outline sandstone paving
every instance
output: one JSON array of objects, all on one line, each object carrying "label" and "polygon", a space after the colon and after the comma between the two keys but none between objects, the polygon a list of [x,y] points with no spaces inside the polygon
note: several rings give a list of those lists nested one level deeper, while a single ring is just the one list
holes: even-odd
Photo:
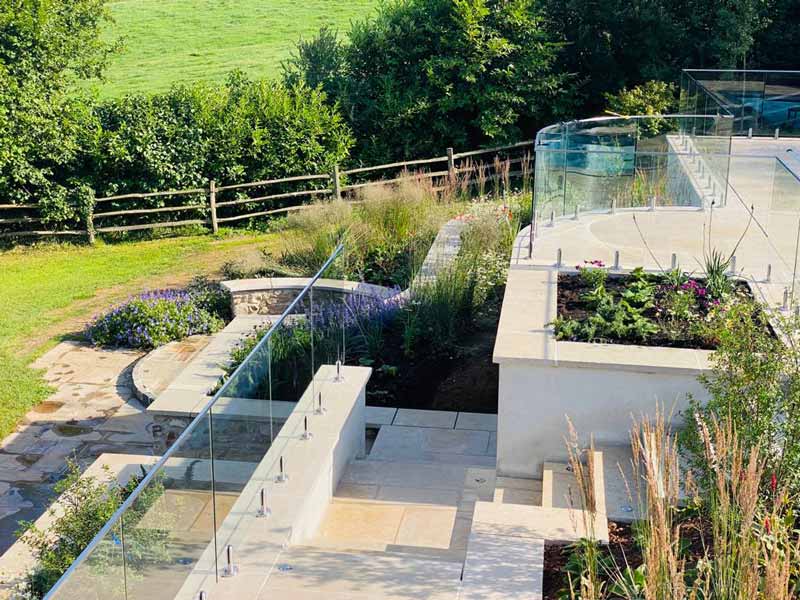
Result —
[{"label": "sandstone paving", "polygon": [[53,484],[64,476],[69,461],[74,459],[80,467],[90,464],[102,453],[132,453],[152,455],[152,419],[134,396],[131,375],[133,365],[143,354],[137,351],[100,349],[75,341],[66,341],[59,344],[36,361],[32,366],[44,370],[43,376],[53,389],[53,393],[44,401],[29,411],[16,429],[0,443],[0,552],[5,552],[15,540],[14,531],[20,518],[34,519],[44,513],[53,497]]}]

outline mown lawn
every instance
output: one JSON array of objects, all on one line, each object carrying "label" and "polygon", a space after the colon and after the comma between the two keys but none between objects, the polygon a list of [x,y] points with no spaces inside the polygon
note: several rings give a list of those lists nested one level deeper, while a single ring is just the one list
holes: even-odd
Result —
[{"label": "mown lawn", "polygon": [[112,38],[123,37],[125,46],[123,52],[113,60],[107,73],[108,82],[100,87],[101,95],[114,96],[129,92],[148,92],[167,89],[173,83],[201,80],[220,81],[230,71],[238,68],[256,76],[280,74],[280,63],[289,56],[300,37],[309,37],[325,24],[342,31],[348,29],[351,19],[369,16],[379,0],[307,0],[301,3],[294,0],[121,0],[110,2],[109,6],[115,21],[106,34]]},{"label": "mown lawn", "polygon": [[215,274],[224,261],[256,257],[259,249],[276,241],[275,233],[254,235],[233,235],[226,237],[196,236],[113,244],[101,244],[93,248],[75,245],[56,245],[14,250],[0,253],[0,439],[12,431],[19,419],[34,405],[47,397],[50,391],[37,372],[27,366],[61,337],[78,331],[87,320],[112,304],[140,291],[184,283],[196,274]]}]

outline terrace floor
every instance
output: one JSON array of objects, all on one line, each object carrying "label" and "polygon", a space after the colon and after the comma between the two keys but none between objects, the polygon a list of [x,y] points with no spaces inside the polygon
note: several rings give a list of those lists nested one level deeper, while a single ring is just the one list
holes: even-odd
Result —
[{"label": "terrace floor", "polygon": [[317,534],[303,545],[291,547],[282,554],[279,563],[267,579],[258,598],[322,598],[341,599],[382,598],[392,600],[419,598],[453,599],[458,598],[475,500],[492,500],[495,486],[494,454],[496,421],[492,415],[469,415],[471,429],[455,429],[456,413],[438,413],[431,411],[405,411],[393,420],[409,425],[383,425],[368,457],[349,464]]},{"label": "terrace floor", "polygon": [[714,248],[726,254],[735,253],[735,272],[754,284],[762,299],[774,307],[782,306],[785,287],[791,292],[800,219],[800,198],[793,194],[800,185],[789,185],[774,174],[775,159],[734,156],[730,158],[730,183],[726,203],[711,210],[694,208],[622,209],[612,213],[581,213],[577,219],[570,217],[540,221],[537,225],[532,259],[528,259],[528,233],[518,239],[515,263],[520,266],[554,267],[560,250],[562,265],[569,268],[588,260],[600,259],[610,266],[615,264],[615,253],[619,252],[619,268],[626,269],[642,266],[647,269],[664,270],[671,268],[673,253],[678,265],[688,271],[701,271],[704,252]]}]

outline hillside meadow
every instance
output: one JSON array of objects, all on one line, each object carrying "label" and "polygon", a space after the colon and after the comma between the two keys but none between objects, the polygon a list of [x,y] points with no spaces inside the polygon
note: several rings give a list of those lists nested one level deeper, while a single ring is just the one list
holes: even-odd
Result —
[{"label": "hillside meadow", "polygon": [[274,76],[280,74],[280,65],[292,52],[298,39],[310,37],[325,25],[344,31],[348,29],[351,20],[370,16],[378,0],[308,0],[301,2],[290,0],[121,0],[108,3],[114,22],[104,33],[109,39],[122,38],[124,46],[120,54],[114,58],[106,74],[106,82],[99,87],[101,96],[111,97],[130,92],[150,92],[166,90],[174,83],[189,83],[197,80],[220,81],[232,70],[241,69],[253,76]]}]

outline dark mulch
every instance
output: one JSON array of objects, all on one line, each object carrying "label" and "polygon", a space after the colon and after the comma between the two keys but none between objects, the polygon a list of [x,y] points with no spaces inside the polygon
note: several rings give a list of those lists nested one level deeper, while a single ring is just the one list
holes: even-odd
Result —
[{"label": "dark mulch", "polygon": [[[569,583],[567,575],[564,569],[571,552],[570,545],[551,543],[545,545],[543,593],[543,600],[557,600],[562,590],[568,589]],[[617,523],[609,521],[609,545],[607,550],[613,558],[615,564],[623,568],[626,564],[636,569],[642,562],[641,552],[635,543],[630,524]]]},{"label": "dark mulch", "polygon": [[402,340],[399,335],[387,335],[385,342],[385,363],[397,369],[395,373],[376,369],[367,386],[367,404],[373,406],[458,411],[497,414],[499,367],[491,362],[502,300],[502,290],[498,290],[495,298],[483,308],[471,331],[449,351],[412,358],[405,356],[402,349]]},{"label": "dark mulch", "polygon": [[[544,591],[543,600],[558,600],[561,591],[568,589],[569,583],[565,568],[571,552],[569,545],[551,543],[545,545],[544,570]],[[621,570],[628,566],[636,570],[643,562],[640,548],[636,545],[631,525],[609,521],[609,545],[605,551],[614,559],[611,563]],[[706,555],[706,551],[711,552],[709,523],[694,515],[686,515],[681,521],[681,530],[683,557],[686,561],[687,568],[693,568],[699,559]]]}]

